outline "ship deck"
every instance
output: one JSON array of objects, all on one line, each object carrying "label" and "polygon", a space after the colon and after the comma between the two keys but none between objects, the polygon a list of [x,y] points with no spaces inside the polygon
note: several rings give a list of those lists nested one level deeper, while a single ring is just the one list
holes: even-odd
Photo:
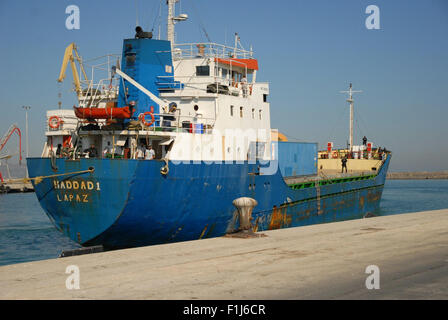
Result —
[{"label": "ship deck", "polygon": [[[448,227],[448,209],[362,219],[263,232],[265,237],[247,238],[224,237],[137,248],[10,265],[0,267],[0,299],[242,299],[446,299],[448,295],[448,239],[445,234]],[[73,265],[78,266],[80,274],[80,289],[67,290],[66,285],[66,268]],[[380,271],[380,289],[366,289],[366,267],[376,265]]]},{"label": "ship deck", "polygon": [[338,170],[319,170],[319,173],[315,175],[295,176],[288,177],[284,177],[285,183],[290,186],[295,185],[300,185],[315,184],[316,182],[327,181],[333,182],[338,180],[351,181],[358,179],[368,179],[373,177],[377,175],[377,172],[371,171],[361,171],[363,170],[355,171],[351,171],[346,173],[342,173]]}]

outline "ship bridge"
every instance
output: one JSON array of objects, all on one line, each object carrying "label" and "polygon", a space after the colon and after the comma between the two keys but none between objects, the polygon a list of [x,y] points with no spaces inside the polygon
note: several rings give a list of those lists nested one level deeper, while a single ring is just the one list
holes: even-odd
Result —
[{"label": "ship bridge", "polygon": [[[256,73],[258,69],[258,61],[253,58],[253,52],[237,48],[213,43],[190,43],[186,44],[178,44],[174,46],[172,53],[174,69],[174,80],[184,85],[178,88],[182,96],[201,96],[205,93],[213,93],[233,95],[247,98],[252,94],[253,88],[256,82]],[[163,82],[171,76],[160,77],[160,85],[167,85],[172,82]],[[162,94],[170,90],[160,89]]]},{"label": "ship bridge", "polygon": [[[124,39],[122,56],[113,67],[109,57],[106,64],[99,64],[103,69],[111,70],[110,79],[101,79],[98,85],[93,78],[97,64],[92,70],[92,79],[87,80],[85,92],[91,93],[80,98],[74,114],[71,110],[53,110],[47,114],[47,143],[43,155],[48,156],[53,148],[67,147],[72,141],[79,144],[80,153],[72,157],[82,156],[82,150],[86,150],[93,144],[101,151],[109,146],[113,150],[112,157],[137,158],[137,149],[142,144],[155,146],[156,158],[168,158],[174,160],[247,160],[248,154],[254,148],[264,151],[260,158],[266,159],[270,154],[267,144],[271,141],[269,104],[268,100],[269,88],[268,83],[256,83],[256,77],[259,66],[251,51],[213,43],[195,43],[170,45],[168,41],[146,38]],[[235,141],[235,136],[244,135],[244,130],[253,130],[248,139]],[[101,92],[115,91],[115,96],[104,99]],[[205,146],[207,135],[216,141]],[[72,118],[79,118],[78,124],[72,123]],[[72,138],[67,132],[68,128],[72,133]],[[261,135],[257,135],[260,130],[264,130]]]},{"label": "ship bridge", "polygon": [[[271,139],[269,93],[269,83],[256,82],[259,65],[251,50],[246,50],[238,46],[239,40],[236,34],[234,47],[209,42],[174,44],[172,31],[169,27],[168,40],[153,39],[152,34],[137,27],[135,38],[124,39],[122,53],[113,67],[109,65],[115,61],[115,57],[100,65],[109,76],[97,83],[92,79],[85,79],[85,83],[80,81],[81,86],[86,85],[86,89],[80,91],[79,106],[74,108],[74,113],[79,120],[76,126],[71,124],[72,111],[65,114],[55,110],[47,114],[47,142],[42,156],[48,156],[54,153],[68,155],[72,158],[82,157],[92,144],[99,150],[112,149],[112,156],[137,159],[139,146],[154,146],[157,159],[182,160],[219,160],[246,161],[254,149],[259,150],[257,158],[267,160],[271,158],[270,145]],[[174,27],[174,21],[184,20],[184,15],[176,17],[169,13],[168,26]],[[52,151],[58,148],[68,148],[68,152]],[[169,9],[173,7],[174,2],[169,0]],[[71,136],[64,130],[70,128]]]}]

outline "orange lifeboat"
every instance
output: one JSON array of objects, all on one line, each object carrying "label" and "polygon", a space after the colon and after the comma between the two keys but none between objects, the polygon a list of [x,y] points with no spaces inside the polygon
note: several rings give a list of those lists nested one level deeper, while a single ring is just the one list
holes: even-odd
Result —
[{"label": "orange lifeboat", "polygon": [[128,106],[119,108],[117,107],[95,108],[82,108],[74,106],[75,115],[79,118],[84,119],[103,119],[116,118],[121,119],[130,118],[132,114]]}]

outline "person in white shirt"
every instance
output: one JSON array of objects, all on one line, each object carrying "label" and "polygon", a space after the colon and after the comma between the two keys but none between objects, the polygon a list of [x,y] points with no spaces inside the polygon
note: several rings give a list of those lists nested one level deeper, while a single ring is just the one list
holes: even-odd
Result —
[{"label": "person in white shirt", "polygon": [[110,141],[108,141],[107,144],[108,145],[104,148],[103,153],[103,158],[105,158],[112,153],[111,147],[110,145]]},{"label": "person in white shirt", "polygon": [[145,149],[144,144],[140,144],[142,145],[138,148],[137,149],[137,159],[144,159],[145,153]]},{"label": "person in white shirt", "polygon": [[124,156],[124,148],[120,146],[116,146],[114,150],[114,154],[117,155]]},{"label": "person in white shirt", "polygon": [[145,152],[145,160],[153,160],[155,157],[155,151],[153,150],[151,145],[147,146],[147,148]]},{"label": "person in white shirt", "polygon": [[247,97],[247,92],[248,86],[247,79],[243,74],[241,81],[242,89],[243,93],[243,97]]}]

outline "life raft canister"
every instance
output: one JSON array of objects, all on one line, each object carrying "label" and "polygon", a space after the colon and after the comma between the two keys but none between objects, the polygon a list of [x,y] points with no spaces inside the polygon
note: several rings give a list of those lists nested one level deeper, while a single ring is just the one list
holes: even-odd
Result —
[{"label": "life raft canister", "polygon": [[[55,116],[51,116],[48,121],[48,124],[50,128],[55,129],[59,128],[59,126],[64,122],[58,116],[54,115]],[[54,121],[55,119],[56,121],[56,122]]]}]

